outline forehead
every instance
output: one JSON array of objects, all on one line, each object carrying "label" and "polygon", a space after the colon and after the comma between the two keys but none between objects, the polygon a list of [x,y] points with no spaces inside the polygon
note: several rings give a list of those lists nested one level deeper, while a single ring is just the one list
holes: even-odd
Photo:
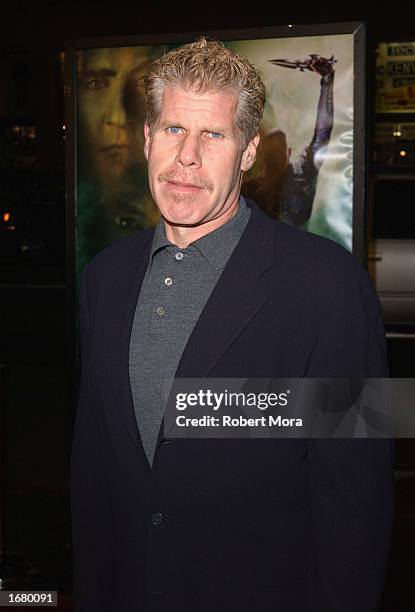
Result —
[{"label": "forehead", "polygon": [[139,67],[143,67],[147,66],[150,60],[150,51],[148,47],[121,47],[117,48],[112,48],[90,49],[84,50],[79,52],[79,57],[80,67],[82,71],[89,71],[110,70],[118,74],[128,72]]},{"label": "forehead", "polygon": [[163,91],[161,110],[161,117],[178,115],[192,117],[199,115],[202,116],[211,116],[234,122],[236,112],[237,102],[235,94],[230,90],[209,90],[204,92],[200,92],[178,86],[166,86]]}]

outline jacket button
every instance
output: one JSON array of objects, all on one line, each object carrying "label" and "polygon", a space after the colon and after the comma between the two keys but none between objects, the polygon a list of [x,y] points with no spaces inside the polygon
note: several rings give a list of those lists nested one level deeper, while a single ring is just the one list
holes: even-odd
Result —
[{"label": "jacket button", "polygon": [[163,516],[161,513],[157,512],[152,515],[151,520],[153,526],[157,526],[161,524],[163,521]]},{"label": "jacket button", "polygon": [[166,599],[168,596],[169,595],[165,593],[155,592],[155,590],[152,594],[152,597],[155,599]]}]

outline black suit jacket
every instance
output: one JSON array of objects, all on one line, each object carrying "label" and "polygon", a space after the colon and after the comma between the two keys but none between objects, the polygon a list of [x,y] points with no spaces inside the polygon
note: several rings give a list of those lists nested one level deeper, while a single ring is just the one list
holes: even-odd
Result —
[{"label": "black suit jacket", "polygon": [[[392,450],[388,440],[308,439],[166,440],[160,434],[152,470],[146,460],[134,414],[129,377],[129,340],[138,295],[148,260],[153,231],[148,230],[116,242],[96,256],[85,269],[80,296],[82,360],[81,384],[71,460],[75,611],[80,612],[128,612],[168,610],[173,612],[268,611],[368,612],[378,609],[391,531],[392,503]],[[207,303],[186,346],[177,371],[177,377],[378,377],[387,373],[381,310],[367,275],[350,254],[336,244],[268,218],[255,204],[249,202],[252,211],[249,223]]]}]

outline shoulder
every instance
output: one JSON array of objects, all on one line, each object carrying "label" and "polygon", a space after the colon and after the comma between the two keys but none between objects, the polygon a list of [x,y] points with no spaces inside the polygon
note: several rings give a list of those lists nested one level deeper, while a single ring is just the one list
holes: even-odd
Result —
[{"label": "shoulder", "polygon": [[301,274],[313,275],[316,281],[339,281],[344,278],[365,276],[365,271],[357,260],[348,250],[332,240],[300,229],[295,228],[277,220],[270,220],[274,225],[276,263]]},{"label": "shoulder", "polygon": [[275,233],[276,263],[278,268],[285,270],[286,283],[295,285],[297,289],[307,295],[310,304],[319,302],[323,303],[330,309],[335,303],[337,308],[345,312],[358,304],[371,319],[380,320],[382,315],[379,299],[375,291],[369,274],[349,251],[332,240],[301,230],[292,227],[279,221],[271,220],[275,227]]},{"label": "shoulder", "polygon": [[251,215],[249,223],[252,229],[247,234],[251,243],[255,243],[258,239],[267,241],[271,239],[274,244],[274,256],[275,263],[279,269],[285,269],[287,273],[303,275],[315,274],[319,270],[319,276],[337,278],[343,274],[360,274],[363,269],[361,265],[357,260],[348,250],[332,240],[292,226],[267,215],[256,202],[246,197],[246,202],[251,210]]},{"label": "shoulder", "polygon": [[123,269],[140,256],[147,245],[151,244],[154,233],[154,228],[138,231],[129,236],[120,238],[116,240],[95,255],[86,265],[83,271],[82,278],[83,282],[93,282],[97,280],[121,273]]},{"label": "shoulder", "polygon": [[268,236],[272,233],[274,245],[274,266],[269,272],[269,286],[271,290],[280,292],[283,285],[285,293],[295,297],[307,297],[310,306],[320,303],[327,308],[337,296],[345,309],[352,300],[363,302],[368,310],[379,312],[379,300],[373,288],[369,274],[349,251],[332,240],[294,227],[269,217],[254,202],[248,201],[249,206],[252,210],[255,228],[262,227]]}]

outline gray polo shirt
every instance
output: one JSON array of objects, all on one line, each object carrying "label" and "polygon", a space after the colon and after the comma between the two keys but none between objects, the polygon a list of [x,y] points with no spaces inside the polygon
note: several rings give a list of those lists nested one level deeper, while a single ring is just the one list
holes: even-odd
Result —
[{"label": "gray polo shirt", "polygon": [[129,358],[129,373],[135,413],[145,452],[151,466],[153,460],[157,439],[167,400],[181,356],[198,319],[224,268],[238,242],[249,220],[250,210],[242,196],[237,212],[227,223],[192,243],[186,249],[181,249],[167,240],[163,219],[157,224],[151,248],[150,258],[137,303],[130,341]]}]

